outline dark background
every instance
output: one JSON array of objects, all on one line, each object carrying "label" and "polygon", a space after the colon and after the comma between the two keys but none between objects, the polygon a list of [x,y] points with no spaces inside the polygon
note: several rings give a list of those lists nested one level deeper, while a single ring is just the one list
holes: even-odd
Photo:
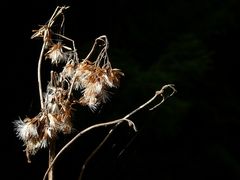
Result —
[{"label": "dark background", "polygon": [[[78,111],[73,121],[76,131],[71,135],[65,136],[59,135],[57,142],[58,150],[80,130],[90,125],[123,117],[154,95],[155,91],[160,89],[164,84],[175,84],[178,92],[158,108],[153,111],[148,111],[149,106],[131,117],[139,130],[136,134],[124,123],[115,130],[108,140],[91,160],[86,167],[83,179],[127,180],[144,179],[158,179],[165,180],[188,179],[194,180],[213,179],[231,179],[235,180],[240,178],[240,148],[239,89],[238,85],[239,81],[240,1],[236,0],[185,0],[155,1],[151,0],[138,2],[124,0],[118,1],[40,1],[11,1],[1,5],[1,51],[2,74],[1,83],[2,107],[1,132],[1,158],[1,175],[7,179],[37,180],[42,178],[47,168],[48,155],[47,149],[43,149],[34,156],[31,165],[27,163],[22,142],[17,138],[13,129],[13,121],[17,119],[36,115],[39,111],[39,103],[37,81],[37,63],[42,41],[31,40],[32,30],[45,23],[49,19],[57,5],[69,5],[70,9],[66,11],[65,35],[74,40],[79,53],[79,58],[84,58],[89,51],[95,39],[102,34],[107,35],[110,45],[108,53],[113,67],[121,69],[125,74],[118,89],[114,89],[111,100],[95,113],[84,107]],[[56,164],[55,179],[77,179],[84,161],[110,130],[110,126],[94,130],[84,135],[67,150],[62,155]]]}]

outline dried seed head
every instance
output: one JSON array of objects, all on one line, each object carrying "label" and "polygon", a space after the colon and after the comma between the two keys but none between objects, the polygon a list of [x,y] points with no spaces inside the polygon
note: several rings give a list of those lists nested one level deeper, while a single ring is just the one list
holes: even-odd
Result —
[{"label": "dried seed head", "polygon": [[52,64],[58,64],[62,62],[65,62],[67,58],[66,59],[66,55],[63,51],[63,46],[59,41],[57,44],[53,44],[51,48],[49,49],[45,55],[45,59],[50,59]]}]

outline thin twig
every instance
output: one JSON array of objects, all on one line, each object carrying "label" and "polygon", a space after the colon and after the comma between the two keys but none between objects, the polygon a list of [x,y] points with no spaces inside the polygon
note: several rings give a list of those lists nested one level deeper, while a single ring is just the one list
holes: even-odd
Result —
[{"label": "thin twig", "polygon": [[106,42],[102,39],[103,37],[106,38],[106,36],[104,35],[101,36],[95,39],[95,41],[90,51],[86,57],[85,56],[85,60],[88,60],[89,58],[92,54],[96,47],[98,39],[99,40]]},{"label": "thin twig", "polygon": [[[55,138],[50,141],[49,154],[49,158],[48,165],[50,165],[55,156],[56,147],[55,146],[56,139]],[[54,167],[50,167],[52,168],[49,170],[48,176],[48,180],[53,180],[54,178]]]},{"label": "thin twig", "polygon": [[[76,49],[74,40],[71,39],[61,34],[55,33],[56,35],[65,39],[72,42],[73,50],[75,53],[76,51]],[[78,60],[78,57],[77,58]]]},{"label": "thin twig", "polygon": [[[145,103],[134,110],[125,116],[124,118],[127,118],[136,113],[136,112],[140,110],[152,102],[157,96],[161,95],[163,99],[162,100],[159,104],[156,105],[158,106],[163,103],[166,99],[163,94],[165,89],[169,87],[173,89],[174,91],[169,95],[171,96],[176,92],[175,88],[172,87],[175,85],[171,84],[167,84],[169,85],[165,85],[160,89],[162,90],[156,91],[156,92],[154,96]],[[153,109],[152,107],[151,110]]]},{"label": "thin twig", "polygon": [[[161,104],[169,97],[173,95],[176,91],[176,89],[172,86],[174,86],[173,84],[169,84],[162,87],[161,90],[157,91],[156,92],[154,96],[149,100],[147,102],[140,106],[136,109],[125,116],[123,119],[126,118],[130,117],[132,115],[146,106],[150,103],[159,95],[163,96],[162,97],[162,101],[158,104],[149,110],[152,110]],[[80,175],[78,180],[82,180],[83,174],[86,166],[90,160],[103,145],[113,132],[120,123],[117,123],[109,132],[98,146],[94,150],[89,156],[84,163],[81,170]],[[169,87],[174,91],[171,94],[166,97],[163,94],[165,89],[167,88]],[[124,152],[122,151],[119,153],[121,154]],[[128,144],[129,145],[131,142]]]},{"label": "thin twig", "polygon": [[80,174],[78,180],[82,180],[83,175],[85,168],[86,167],[88,163],[97,152],[103,145],[107,140],[113,132],[122,121],[119,121],[108,133],[104,138],[94,150],[87,158],[84,163],[81,169]]},{"label": "thin twig", "polygon": [[[38,80],[39,94],[40,98],[41,110],[45,109],[44,108],[44,104],[42,88],[41,75],[41,67],[43,56],[44,51],[47,43],[46,39],[48,32],[48,30],[45,30],[44,32],[43,39],[43,43],[41,51],[39,56],[38,65]],[[53,24],[55,20],[58,16],[58,15],[62,14],[62,12],[63,10],[69,8],[65,6],[61,7],[58,6],[55,10],[50,19],[47,25],[48,28],[50,28]],[[51,140],[53,141],[50,141],[49,150],[49,155],[48,164],[50,165],[55,156],[55,140]],[[48,180],[53,180],[53,176],[54,174],[52,165],[50,169],[49,167]]]},{"label": "thin twig", "polygon": [[64,10],[69,8],[71,6],[57,6],[57,7],[49,20],[48,25],[48,27],[51,27],[55,21],[55,20],[61,13],[63,15],[62,11],[63,13],[63,9]]},{"label": "thin twig", "polygon": [[[95,150],[92,152],[83,165],[82,170],[82,171],[79,178],[81,179],[86,166],[86,165],[89,161],[100,148],[103,144],[108,138],[112,133],[113,131],[121,122],[126,121],[128,122],[129,126],[133,126],[133,128],[136,132],[137,130],[134,123],[130,120],[127,118],[129,117],[149,104],[158,96],[160,95],[162,96],[164,100],[161,101],[161,105],[166,99],[163,94],[165,89],[169,87],[174,91],[169,95],[171,96],[176,92],[175,88],[173,88],[174,85],[173,84],[169,84],[162,87],[160,91],[156,91],[155,95],[152,98],[142,105],[122,118],[108,122],[96,124],[89,127],[85,129],[80,132],[75,136],[60,150],[52,161],[52,162],[49,166],[43,178],[43,180],[45,180],[46,177],[50,169],[54,164],[57,159],[62,153],[65,150],[79,137],[85,133],[95,128],[106,126],[114,124],[116,125],[111,129],[107,135]],[[158,106],[160,105],[159,103]]]},{"label": "thin twig", "polygon": [[[177,91],[174,86],[174,84],[169,84],[164,86],[163,86],[161,90],[156,92],[156,94],[163,96],[162,97],[162,101],[153,107],[148,110],[152,110],[156,108],[160,105],[167,99],[175,94]],[[170,95],[164,96],[164,94],[163,94],[166,88],[167,89],[168,88],[171,88],[172,89],[172,93]]]},{"label": "thin twig", "polygon": [[[42,89],[41,76],[41,66],[44,50],[46,45],[46,41],[43,41],[43,43],[39,58],[38,63],[38,82],[39,92],[40,100],[41,108],[43,111],[44,106],[43,95]],[[45,30],[44,35],[46,32]]]},{"label": "thin twig", "polygon": [[47,175],[57,159],[63,151],[67,149],[67,147],[69,147],[76,139],[84,134],[89,131],[96,128],[110,125],[119,123],[120,122],[127,121],[129,125],[129,126],[133,126],[133,128],[136,132],[136,128],[135,125],[131,120],[125,119],[118,119],[113,121],[102,123],[96,124],[89,127],[85,129],[80,132],[75,136],[62,148],[61,149],[56,155],[49,166],[43,178],[43,180],[45,180]]}]

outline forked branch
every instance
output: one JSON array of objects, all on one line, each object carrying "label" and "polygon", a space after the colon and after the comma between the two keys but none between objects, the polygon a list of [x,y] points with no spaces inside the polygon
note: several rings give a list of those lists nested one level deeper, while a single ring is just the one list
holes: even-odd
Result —
[{"label": "forked branch", "polygon": [[[156,105],[152,108],[149,109],[152,110],[153,110],[164,102],[166,101],[166,99],[172,96],[177,92],[174,86],[174,84],[167,84],[169,85],[164,85],[161,89],[161,90],[155,92],[155,95],[146,102],[128,114],[122,118],[115,120],[107,122],[96,124],[93,125],[81,131],[70,140],[56,155],[49,166],[44,175],[43,180],[45,180],[47,175],[60,155],[74,142],[81,136],[89,131],[99,127],[105,127],[111,125],[115,125],[109,132],[103,140],[95,149],[86,160],[82,167],[79,179],[80,180],[82,179],[82,176],[86,166],[89,161],[94,155],[102,146],[104,143],[116,128],[117,126],[123,122],[128,122],[128,125],[134,129],[134,131],[137,131],[137,129],[133,121],[128,119],[129,117],[148,105],[156,99],[156,97],[161,96],[162,98],[161,102]],[[165,90],[168,88],[172,89],[170,94],[165,94]]]}]

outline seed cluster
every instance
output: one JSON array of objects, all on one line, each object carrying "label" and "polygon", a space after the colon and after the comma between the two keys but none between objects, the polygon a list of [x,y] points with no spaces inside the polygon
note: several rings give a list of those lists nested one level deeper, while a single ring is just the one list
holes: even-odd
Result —
[{"label": "seed cluster", "polygon": [[[119,87],[120,83],[120,78],[125,75],[120,69],[112,68],[107,52],[109,44],[106,34],[96,38],[96,39],[92,49],[86,58],[79,60],[77,51],[74,44],[74,41],[64,35],[62,31],[65,19],[63,11],[69,8],[65,6],[61,7],[57,7],[51,18],[49,19],[48,23],[33,31],[35,33],[30,37],[33,39],[38,38],[42,39],[43,45],[39,60],[39,72],[43,60],[49,60],[53,66],[61,67],[60,71],[50,70],[50,79],[46,87],[45,93],[41,90],[41,77],[40,73],[38,74],[40,91],[41,111],[33,118],[27,117],[23,120],[20,118],[14,121],[15,130],[18,137],[24,142],[26,155],[30,163],[30,156],[35,154],[39,149],[48,147],[51,140],[56,138],[59,132],[66,134],[72,133],[72,125],[71,121],[73,110],[72,105],[78,103],[83,106],[87,106],[94,112],[102,103],[106,103],[109,98],[109,89]],[[102,47],[96,59],[92,60],[89,58],[96,47]],[[59,25],[56,31],[53,28],[53,24]],[[64,45],[67,42],[71,42],[71,46]],[[78,97],[74,95],[78,93]]]}]

